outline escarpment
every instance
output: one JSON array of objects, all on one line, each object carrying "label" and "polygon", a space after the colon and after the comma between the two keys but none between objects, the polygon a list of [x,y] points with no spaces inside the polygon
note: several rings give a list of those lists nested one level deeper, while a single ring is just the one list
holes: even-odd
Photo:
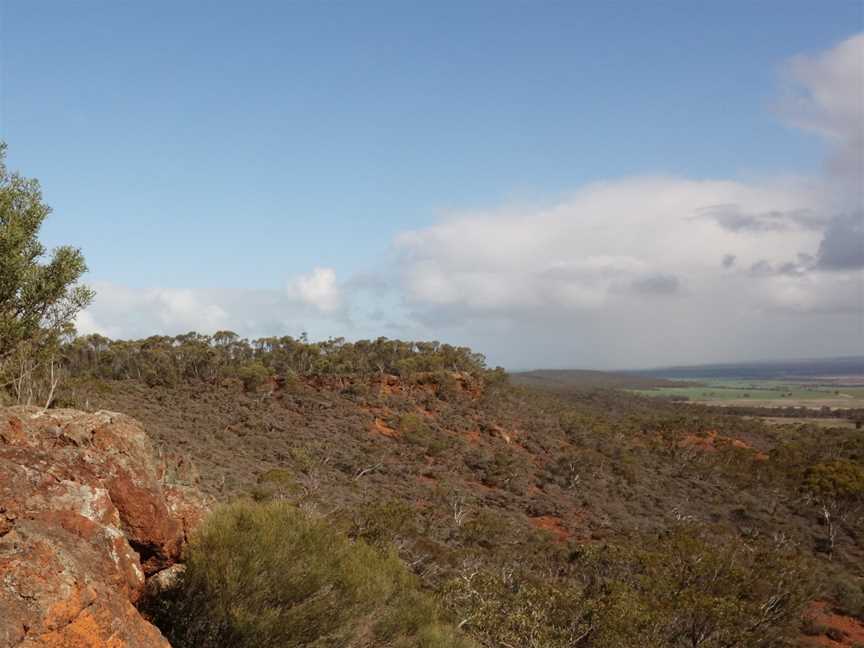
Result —
[{"label": "escarpment", "polygon": [[147,580],[178,562],[189,529],[203,516],[207,503],[190,484],[170,483],[166,475],[177,475],[169,460],[159,454],[137,420],[107,411],[88,413],[72,410],[47,410],[29,407],[0,408],[0,647],[129,648],[169,647],[159,631],[139,614],[135,606],[144,592]]}]

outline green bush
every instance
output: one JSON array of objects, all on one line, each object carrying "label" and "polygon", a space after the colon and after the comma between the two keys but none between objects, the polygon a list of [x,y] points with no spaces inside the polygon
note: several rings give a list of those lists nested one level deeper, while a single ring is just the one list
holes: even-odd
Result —
[{"label": "green bush", "polygon": [[413,413],[409,413],[401,416],[399,420],[399,431],[404,435],[406,439],[417,436],[418,437],[428,434],[428,429],[421,415]]},{"label": "green bush", "polygon": [[297,482],[292,472],[284,469],[272,469],[264,472],[259,475],[256,485],[252,491],[252,497],[257,501],[261,501],[275,499],[293,499],[299,497],[302,492],[302,488]]},{"label": "green bush", "polygon": [[552,583],[533,578],[523,579],[501,571],[495,572],[484,571],[464,575],[449,582],[445,589],[447,603],[464,619],[466,629],[486,646],[494,647],[517,646],[521,648],[569,648],[579,645],[591,646],[591,643],[576,643],[589,638],[591,634],[590,610],[578,589],[571,583]]},{"label": "green bush", "polygon": [[461,527],[459,533],[464,542],[489,547],[499,543],[504,539],[510,537],[509,521],[498,511],[484,508],[468,519]]},{"label": "green bush", "polygon": [[416,512],[414,508],[400,501],[392,500],[376,501],[362,504],[352,509],[349,524],[349,535],[353,538],[358,538],[373,546],[381,548],[387,548],[395,541],[405,535],[413,535],[416,530]]},{"label": "green bush", "polygon": [[439,619],[433,599],[418,590],[416,581],[392,551],[380,551],[338,532],[321,519],[307,515],[283,501],[260,504],[241,502],[216,510],[190,543],[185,571],[176,588],[151,605],[149,612],[175,648],[289,648],[305,646],[355,648],[377,646],[432,648],[469,647],[469,643]]},{"label": "green bush", "polygon": [[241,366],[237,370],[237,377],[242,381],[245,391],[255,391],[266,382],[270,374],[269,370],[260,362],[254,361]]},{"label": "green bush", "polygon": [[692,648],[779,648],[798,635],[805,605],[813,596],[806,567],[788,548],[719,540],[707,530],[693,525],[677,525],[659,537],[642,537],[629,544],[583,546],[568,556],[575,577],[541,579],[524,569],[472,570],[448,582],[445,599],[455,615],[465,620],[464,628],[486,646],[518,646],[528,648]]},{"label": "green bush", "polygon": [[707,528],[680,523],[655,540],[647,539],[636,545],[588,551],[580,561],[589,584],[585,594],[592,602],[597,631],[591,644],[595,646],[638,646],[664,648],[675,646],[732,647],[747,648],[783,646],[798,633],[804,607],[814,594],[808,568],[794,551],[784,546],[752,544],[718,538]]},{"label": "green bush", "polygon": [[818,464],[808,470],[805,479],[805,488],[819,497],[841,500],[864,500],[864,467],[852,461],[841,459]]},{"label": "green bush", "polygon": [[838,577],[830,585],[829,593],[832,601],[834,610],[842,614],[852,616],[860,619],[864,619],[864,582],[854,580],[850,577]]},{"label": "green bush", "polygon": [[438,434],[428,426],[421,415],[412,413],[408,413],[400,417],[398,428],[404,440],[410,444],[420,446],[431,456],[439,454],[448,448],[451,443],[450,439],[442,435]]}]

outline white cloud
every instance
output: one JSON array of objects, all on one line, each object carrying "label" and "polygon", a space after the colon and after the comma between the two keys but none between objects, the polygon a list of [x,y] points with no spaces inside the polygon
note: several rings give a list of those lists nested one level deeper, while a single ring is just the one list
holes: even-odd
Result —
[{"label": "white cloud", "polygon": [[809,182],[757,184],[677,178],[635,178],[589,185],[556,205],[538,208],[502,209],[453,216],[432,227],[401,234],[394,243],[400,255],[404,299],[415,321],[436,333],[446,326],[451,338],[470,343],[507,366],[568,366],[627,367],[685,362],[846,353],[861,350],[861,274],[851,267],[824,268],[818,264],[826,249],[826,234],[837,230],[836,220],[827,216],[819,194]]},{"label": "white cloud", "polygon": [[249,337],[286,334],[297,335],[304,330],[319,338],[342,335],[351,325],[334,272],[327,269],[318,269],[291,281],[287,291],[258,290],[135,288],[104,282],[95,282],[96,297],[93,304],[78,316],[76,324],[79,333],[99,333],[112,338],[144,337],[157,334],[173,335],[194,330],[203,333],[211,333],[221,329],[228,329]]},{"label": "white cloud", "polygon": [[[629,299],[628,287],[644,294],[672,294],[701,276],[719,274],[724,258],[733,255],[740,268],[762,262],[782,264],[801,252],[814,253],[819,246],[820,232],[795,215],[815,210],[814,198],[806,192],[775,186],[755,186],[725,181],[697,181],[678,178],[638,178],[590,185],[558,204],[547,208],[491,211],[484,214],[473,213],[397,237],[396,246],[402,257],[405,297],[420,311],[438,306],[459,306],[466,315],[507,313],[546,307],[568,309],[601,308],[614,299]],[[719,204],[742,213],[769,214],[778,227],[731,228],[704,213]]]},{"label": "white cloud", "polygon": [[288,283],[287,292],[289,296],[315,308],[324,313],[336,313],[342,306],[342,298],[340,289],[337,282],[335,269],[316,267],[311,273],[294,278]]},{"label": "white cloud", "polygon": [[111,337],[108,326],[101,324],[97,322],[91,310],[86,310],[79,313],[75,321],[76,332],[80,335],[88,335],[98,333],[106,336]]},{"label": "white cloud", "polygon": [[797,56],[790,61],[785,68],[786,93],[781,103],[781,112],[794,126],[817,133],[828,141],[832,150],[829,159],[830,172],[843,181],[854,185],[857,206],[861,206],[861,179],[864,175],[864,34],[858,34],[821,53]]},{"label": "white cloud", "polygon": [[177,333],[193,330],[212,331],[222,328],[231,320],[228,310],[202,292],[185,289],[158,288],[136,289],[105,282],[100,282],[94,285],[97,295],[93,305],[78,317],[76,325],[81,333],[97,332],[112,338],[136,334],[142,336],[168,332]]}]

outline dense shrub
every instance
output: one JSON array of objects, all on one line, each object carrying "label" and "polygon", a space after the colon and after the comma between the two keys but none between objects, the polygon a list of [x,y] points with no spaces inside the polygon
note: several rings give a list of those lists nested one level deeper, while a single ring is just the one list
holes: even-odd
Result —
[{"label": "dense shrub", "polygon": [[833,500],[852,501],[864,500],[864,467],[852,461],[839,459],[818,464],[808,470],[805,480],[805,488],[820,497]]},{"label": "dense shrub", "polygon": [[446,589],[448,603],[462,616],[466,627],[485,647],[518,646],[526,648],[569,648],[580,644],[591,634],[590,611],[579,589],[572,584],[543,582],[539,579],[521,579],[506,571],[478,571],[465,574],[451,581]]},{"label": "dense shrub", "polygon": [[266,471],[259,475],[256,486],[252,489],[252,496],[254,500],[261,501],[275,499],[279,500],[292,499],[296,499],[302,491],[302,487],[297,482],[294,476],[290,471],[283,469],[272,469]]},{"label": "dense shrub", "polygon": [[839,577],[830,584],[829,592],[835,611],[861,619],[864,619],[864,583],[860,579],[856,579],[849,577]]},{"label": "dense shrub", "polygon": [[371,545],[381,548],[387,548],[405,535],[414,535],[416,524],[416,512],[414,508],[400,501],[391,499],[390,500],[366,502],[352,509],[348,522],[349,534],[352,538],[359,538]]},{"label": "dense shrub", "polygon": [[446,450],[451,440],[443,435],[437,434],[426,423],[421,415],[413,413],[409,413],[400,417],[398,428],[403,439],[410,444],[422,447],[427,454],[434,456]]},{"label": "dense shrub", "polygon": [[606,647],[619,646],[669,647],[673,646],[736,647],[782,646],[797,633],[804,606],[813,593],[807,568],[795,550],[781,544],[746,544],[739,540],[717,538],[706,529],[694,524],[678,524],[654,540],[646,539],[637,544],[589,552],[581,559],[591,577],[586,594],[595,603],[597,632],[594,645]]},{"label": "dense shrub", "polygon": [[244,364],[237,369],[237,375],[243,384],[245,390],[251,392],[256,390],[265,383],[269,376],[269,370],[261,363],[256,361]]},{"label": "dense shrub", "polygon": [[[156,439],[197,459],[206,491],[220,498],[243,495],[295,503],[304,510],[325,512],[328,522],[387,557],[393,544],[427,591],[459,604],[450,611],[463,632],[490,648],[530,644],[583,648],[693,645],[782,645],[784,635],[795,631],[799,593],[784,593],[785,583],[799,583],[801,572],[790,546],[809,556],[809,571],[825,585],[809,597],[854,614],[859,610],[864,521],[855,483],[864,458],[864,436],[854,430],[817,431],[802,425],[771,425],[714,412],[697,405],[682,406],[614,392],[552,395],[512,386],[476,389],[471,378],[459,376],[463,397],[443,400],[434,387],[435,374],[413,373],[410,378],[372,375],[297,376],[297,388],[287,389],[272,357],[255,355],[275,376],[271,398],[239,390],[237,380],[194,380],[171,387],[145,387],[139,380],[79,381],[78,402],[87,407],[125,411],[144,419]],[[361,640],[377,646],[408,609],[389,610],[365,618]],[[186,375],[209,375],[189,351],[192,339],[174,352]],[[710,532],[685,541],[667,532],[683,521],[710,525]],[[442,588],[477,572],[471,583],[480,596]],[[757,611],[765,604],[783,614],[760,622]],[[109,355],[99,352],[98,366],[110,373]],[[719,579],[704,566],[723,567]],[[381,423],[399,433],[379,434]],[[770,596],[780,591],[782,611]]]},{"label": "dense shrub", "polygon": [[238,503],[216,510],[190,544],[186,569],[177,587],[151,606],[154,620],[176,648],[251,648],[317,646],[363,647],[380,646],[431,648],[469,647],[469,643],[451,627],[439,621],[433,599],[418,590],[415,579],[392,552],[378,550],[335,531],[326,521],[305,514],[283,501],[264,504]]},{"label": "dense shrub", "polygon": [[514,570],[474,571],[453,579],[447,587],[447,602],[465,622],[465,628],[489,648],[510,645],[543,648],[569,648],[576,645],[594,648],[660,648],[681,647],[725,648],[780,647],[798,632],[803,609],[811,594],[806,568],[792,551],[778,545],[749,546],[739,541],[718,541],[697,525],[682,524],[655,538],[637,538],[635,543],[584,547],[571,554],[572,576],[540,579],[532,573],[517,574]]}]

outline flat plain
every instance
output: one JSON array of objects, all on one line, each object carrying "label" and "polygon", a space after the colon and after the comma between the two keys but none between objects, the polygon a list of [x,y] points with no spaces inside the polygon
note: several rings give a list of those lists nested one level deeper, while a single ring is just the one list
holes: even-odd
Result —
[{"label": "flat plain", "polygon": [[798,380],[752,380],[711,378],[704,380],[692,379],[692,384],[685,386],[661,386],[648,389],[632,389],[628,391],[650,397],[659,397],[687,402],[716,405],[764,407],[805,407],[811,409],[831,408],[852,409],[864,407],[864,388],[858,384],[845,384],[834,378],[802,381]]}]

